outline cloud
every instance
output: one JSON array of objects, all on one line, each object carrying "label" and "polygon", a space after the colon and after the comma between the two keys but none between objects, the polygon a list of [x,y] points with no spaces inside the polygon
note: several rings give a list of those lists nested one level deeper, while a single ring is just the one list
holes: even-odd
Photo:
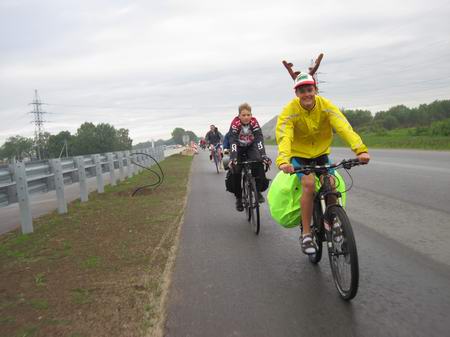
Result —
[{"label": "cloud", "polygon": [[173,0],[161,2],[115,0],[110,1],[3,1],[0,5],[0,116],[5,123],[0,124],[0,142],[17,133],[31,137],[33,130],[29,110],[35,87],[48,105],[44,107],[50,112],[45,129],[55,133],[68,128],[72,133],[84,121],[105,122],[128,128],[135,142],[156,138],[168,138],[172,129],[179,126],[203,135],[211,122],[226,130],[240,103],[247,101],[254,106],[254,114],[263,123],[276,115],[292,96],[291,81],[280,60],[287,59],[304,71],[320,52],[326,53],[319,74],[323,94],[339,106],[350,108],[369,108],[374,111],[398,104],[416,105],[448,97],[450,85],[449,4],[443,0],[424,3],[420,1],[381,1],[365,3],[353,0],[312,2],[284,1],[189,1]]}]

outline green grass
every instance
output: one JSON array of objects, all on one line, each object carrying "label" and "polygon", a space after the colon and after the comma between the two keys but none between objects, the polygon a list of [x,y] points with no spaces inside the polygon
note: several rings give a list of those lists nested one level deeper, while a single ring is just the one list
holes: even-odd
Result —
[{"label": "green grass", "polygon": [[45,299],[33,299],[29,301],[29,304],[35,309],[41,310],[46,309],[48,309],[49,306],[47,300]]},{"label": "green grass", "polygon": [[81,265],[82,265],[83,268],[88,268],[86,269],[93,268],[99,267],[98,266],[100,262],[100,257],[98,256],[91,256],[83,261]]},{"label": "green grass", "polygon": [[35,284],[38,286],[44,286],[46,282],[45,275],[45,274],[41,272],[41,273],[36,274],[34,278],[35,280]]},{"label": "green grass", "polygon": [[92,302],[91,293],[88,289],[79,288],[72,290],[72,302],[76,304],[86,304]]},{"label": "green grass", "polygon": [[[367,133],[361,133],[360,135],[364,142],[369,148],[404,149],[440,150],[450,150],[450,137],[440,136],[416,136],[412,134],[412,129],[394,129],[396,130],[387,131],[383,134]],[[335,147],[347,147],[348,145],[344,142],[343,142],[339,136],[335,135],[332,146]],[[275,139],[264,140],[266,145],[277,145]]]},{"label": "green grass", "polygon": [[[450,150],[450,137],[438,136],[416,136],[411,134],[411,129],[394,129],[396,130],[387,131],[382,134],[368,133],[360,135],[366,145],[370,148],[406,149],[438,150]],[[348,146],[336,135],[332,146]]]}]

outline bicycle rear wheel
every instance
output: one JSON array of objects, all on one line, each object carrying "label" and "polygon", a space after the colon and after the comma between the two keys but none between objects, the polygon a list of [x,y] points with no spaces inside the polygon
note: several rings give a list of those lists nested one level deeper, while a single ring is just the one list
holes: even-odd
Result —
[{"label": "bicycle rear wheel", "polygon": [[359,281],[359,268],[356,244],[350,222],[344,209],[341,206],[335,205],[329,208],[327,218],[331,226],[339,224],[341,229],[342,235],[337,235],[333,230],[331,235],[332,243],[332,248],[328,248],[329,259],[335,285],[341,297],[345,300],[350,300],[355,297],[358,289]]}]

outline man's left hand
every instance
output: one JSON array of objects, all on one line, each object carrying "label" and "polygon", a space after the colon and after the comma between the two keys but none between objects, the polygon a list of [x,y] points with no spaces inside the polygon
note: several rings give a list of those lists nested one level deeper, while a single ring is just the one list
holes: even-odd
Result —
[{"label": "man's left hand", "polygon": [[370,160],[370,155],[366,152],[365,152],[358,154],[357,157],[360,162],[364,164],[368,164],[368,163]]}]

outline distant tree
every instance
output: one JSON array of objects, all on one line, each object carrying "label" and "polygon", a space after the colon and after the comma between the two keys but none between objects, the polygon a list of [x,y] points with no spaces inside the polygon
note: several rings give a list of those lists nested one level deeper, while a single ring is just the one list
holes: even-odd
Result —
[{"label": "distant tree", "polygon": [[132,147],[132,140],[129,136],[129,129],[122,129],[116,130],[112,125],[105,123],[101,123],[96,126],[92,123],[85,122],[79,127],[76,134],[73,138],[72,153],[74,155],[84,155],[98,153],[104,153],[114,151],[130,150]]},{"label": "distant tree", "polygon": [[94,124],[89,122],[85,122],[78,128],[74,140],[72,149],[72,153],[74,156],[81,155],[93,154],[98,152],[99,146],[97,137],[96,132],[96,128]]},{"label": "distant tree", "polygon": [[450,136],[450,118],[448,119],[432,123],[431,128],[431,135],[436,136]]},{"label": "distant tree", "polygon": [[[62,131],[55,135],[50,135],[48,142],[48,150],[49,158],[58,158],[60,155],[65,157],[67,151],[67,156],[71,156],[73,137],[69,131]],[[66,152],[66,143],[67,145],[67,150]]]},{"label": "distant tree", "polygon": [[385,129],[390,130],[391,130],[398,127],[399,123],[395,116],[391,116],[393,115],[388,115],[383,119],[383,123],[382,124]]},{"label": "distant tree", "polygon": [[96,126],[94,131],[95,143],[95,149],[93,153],[102,153],[119,150],[117,135],[117,131],[112,125],[105,123],[101,123]]},{"label": "distant tree", "polygon": [[116,151],[120,151],[131,150],[132,146],[132,140],[129,136],[129,130],[127,129],[121,128],[116,131],[116,136],[117,142]]},{"label": "distant tree", "polygon": [[403,105],[400,105],[392,107],[386,112],[386,116],[394,116],[397,121],[397,125],[400,127],[407,127],[412,126],[410,115],[411,115],[411,109]]},{"label": "distant tree", "polygon": [[32,155],[34,145],[32,138],[27,138],[17,135],[18,136],[9,137],[6,141],[0,148],[0,158],[7,158],[11,159],[15,158],[21,160],[27,157],[31,157]]},{"label": "distant tree", "polygon": [[182,128],[178,128],[177,126],[172,132],[172,137],[173,141],[175,144],[179,144],[183,145],[183,135],[187,134],[186,133],[186,131]]},{"label": "distant tree", "polygon": [[190,141],[198,142],[199,140],[199,139],[196,134],[192,131],[186,131],[186,133],[185,134],[189,136]]},{"label": "distant tree", "polygon": [[342,109],[342,111],[345,115],[352,126],[354,128],[358,130],[362,127],[369,125],[372,121],[373,117],[371,112],[367,110],[348,110]]}]

